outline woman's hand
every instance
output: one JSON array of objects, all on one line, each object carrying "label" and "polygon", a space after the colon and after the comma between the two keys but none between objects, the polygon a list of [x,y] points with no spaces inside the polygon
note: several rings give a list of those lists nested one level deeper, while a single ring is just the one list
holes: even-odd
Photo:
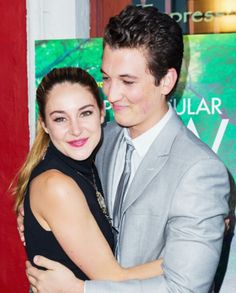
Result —
[{"label": "woman's hand", "polygon": [[22,203],[19,207],[18,211],[17,220],[17,227],[19,234],[21,240],[24,246],[25,246],[24,228],[24,210],[23,205]]}]

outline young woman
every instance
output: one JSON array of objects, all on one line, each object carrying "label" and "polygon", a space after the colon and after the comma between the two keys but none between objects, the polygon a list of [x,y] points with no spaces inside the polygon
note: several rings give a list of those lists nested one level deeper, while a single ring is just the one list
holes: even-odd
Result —
[{"label": "young woman", "polygon": [[87,72],[79,68],[70,67],[54,69],[44,77],[37,90],[37,100],[39,112],[37,136],[25,162],[20,171],[15,191],[16,199],[16,210],[24,201],[24,220],[26,247],[28,258],[32,262],[34,255],[42,255],[66,265],[78,277],[83,280],[90,279],[120,280],[151,277],[161,273],[160,261],[155,261],[151,263],[131,268],[122,268],[115,259],[112,252],[114,244],[112,231],[103,198],[101,184],[94,163],[95,152],[101,140],[101,124],[104,120],[103,105],[96,82]]}]

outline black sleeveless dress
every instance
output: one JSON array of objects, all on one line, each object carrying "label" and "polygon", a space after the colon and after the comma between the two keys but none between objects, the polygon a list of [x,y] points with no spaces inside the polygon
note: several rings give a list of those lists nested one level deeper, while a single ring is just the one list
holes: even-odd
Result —
[{"label": "black sleeveless dress", "polygon": [[[43,172],[50,169],[56,169],[69,176],[79,185],[85,196],[90,210],[103,234],[111,248],[113,251],[114,243],[112,230],[106,216],[102,211],[98,203],[95,190],[92,184],[93,180],[92,167],[94,171],[97,188],[102,194],[102,189],[96,168],[93,162],[93,156],[89,157],[87,160],[79,161],[74,160],[66,156],[56,149],[54,145],[50,143],[44,158],[33,171],[29,183],[30,184],[31,180]],[[43,229],[34,216],[30,207],[29,186],[24,201],[24,210],[25,214],[24,221],[26,246],[26,250],[28,258],[33,265],[33,257],[36,255],[42,255],[48,258],[59,262],[69,268],[79,278],[86,281],[88,278],[70,259],[66,254],[56,239],[51,231],[47,231]]]}]

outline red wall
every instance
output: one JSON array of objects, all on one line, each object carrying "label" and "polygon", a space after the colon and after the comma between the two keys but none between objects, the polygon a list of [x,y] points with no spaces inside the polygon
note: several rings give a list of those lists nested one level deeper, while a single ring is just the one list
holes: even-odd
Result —
[{"label": "red wall", "polygon": [[0,1],[1,22],[0,27],[0,110],[0,193],[1,202],[0,221],[0,292],[9,293],[21,293],[28,292],[28,286],[25,275],[25,254],[24,249],[20,241],[16,227],[16,217],[12,210],[12,201],[9,193],[7,193],[7,188],[17,169],[22,163],[28,150],[29,135],[28,116],[27,82],[26,51],[26,0],[12,0],[10,1]]},{"label": "red wall", "polygon": [[90,37],[102,37],[104,28],[111,16],[113,16],[119,13],[123,8],[129,4],[132,4],[132,0],[121,0],[117,1],[105,0],[90,0],[90,25],[91,29],[90,32]]}]

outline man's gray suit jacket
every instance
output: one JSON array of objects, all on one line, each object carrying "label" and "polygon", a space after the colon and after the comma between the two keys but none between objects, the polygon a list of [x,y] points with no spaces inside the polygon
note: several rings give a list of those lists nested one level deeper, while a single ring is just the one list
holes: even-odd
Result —
[{"label": "man's gray suit jacket", "polygon": [[[87,281],[85,287],[86,293],[106,293],[110,292],[129,293],[176,292],[183,293],[187,292],[202,293],[209,292],[218,263],[221,251],[224,228],[224,218],[228,212],[228,206],[227,202],[229,191],[228,174],[223,164],[213,152],[190,131],[186,128],[175,113],[153,143],[140,165],[130,186],[123,204],[121,226],[118,241],[118,251],[120,263],[124,268],[158,259],[161,255],[164,259],[163,266],[164,275],[144,280],[134,280],[121,282],[101,281]],[[110,196],[112,187],[114,166],[123,133],[122,128],[114,123],[108,123],[104,129],[104,140],[97,157],[97,166],[103,187],[109,212],[111,212],[111,200]]]}]

